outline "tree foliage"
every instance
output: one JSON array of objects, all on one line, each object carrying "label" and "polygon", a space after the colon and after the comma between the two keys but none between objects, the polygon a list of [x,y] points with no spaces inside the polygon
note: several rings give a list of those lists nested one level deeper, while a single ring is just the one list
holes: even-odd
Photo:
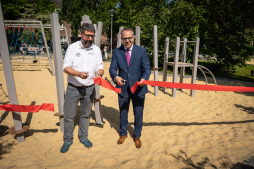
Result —
[{"label": "tree foliage", "polygon": [[62,10],[60,14],[62,19],[71,23],[71,27],[73,31],[74,36],[77,37],[81,25],[80,25],[82,18],[83,15],[88,15],[93,23],[98,23],[99,21],[103,22],[103,32],[108,33],[110,25],[110,14],[109,10],[115,7],[118,2],[117,0],[63,0],[63,6]]},{"label": "tree foliage", "polygon": [[54,12],[56,8],[56,4],[48,0],[9,0],[7,1],[2,1],[2,7],[3,11],[4,19],[9,20],[39,20],[43,22],[44,23],[50,23],[50,19],[49,17],[50,13]]},{"label": "tree foliage", "polygon": [[202,52],[206,54],[216,56],[218,62],[228,69],[233,66],[236,65],[242,66],[245,65],[245,61],[250,59],[253,54],[253,45],[251,45],[251,41],[253,41],[253,35],[246,33],[251,29],[253,34],[253,25],[254,19],[250,19],[254,17],[253,8],[254,10],[254,2],[250,0],[241,1],[235,0],[228,0],[224,1],[216,0],[211,1],[207,1],[196,5],[203,7],[206,12],[203,16],[204,19],[202,23],[202,27],[200,29],[201,33],[200,36],[203,41],[203,45]]},{"label": "tree foliage", "polygon": [[[159,53],[159,65],[162,66],[163,62],[164,41],[167,36],[173,41],[177,36],[190,40],[194,40],[197,36],[201,38],[200,51],[202,54],[216,57],[217,63],[228,70],[235,65],[244,66],[246,61],[253,55],[253,44],[254,38],[253,33],[254,19],[254,0],[248,0],[241,1],[237,0],[206,0],[204,1],[196,0],[106,0],[62,0],[63,7],[59,14],[61,19],[69,22],[73,31],[73,35],[77,37],[80,27],[80,23],[83,15],[89,15],[93,23],[97,23],[99,21],[103,21],[103,33],[110,35],[110,9],[115,9],[115,14],[113,18],[113,36],[117,34],[120,26],[135,28],[137,26],[141,26],[141,45],[147,48],[151,62],[153,59],[153,26],[157,25],[158,31]],[[5,19],[39,19],[47,22],[46,16],[54,10],[55,6],[48,0],[10,0],[2,2]],[[192,59],[193,46],[188,45],[188,60]]]}]

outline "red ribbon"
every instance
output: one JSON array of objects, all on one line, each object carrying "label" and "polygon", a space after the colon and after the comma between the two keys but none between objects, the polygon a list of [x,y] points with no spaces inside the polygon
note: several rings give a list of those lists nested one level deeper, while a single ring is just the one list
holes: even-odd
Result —
[{"label": "red ribbon", "polygon": [[[231,86],[213,85],[195,84],[179,83],[167,82],[155,81],[145,80],[144,79],[143,84],[147,85],[163,87],[172,88],[185,89],[198,90],[217,91],[224,91],[243,92],[254,92],[254,87],[249,87],[235,86]],[[117,93],[121,93],[121,89],[120,88],[116,88],[113,86],[107,81],[101,78],[94,78],[94,80],[95,84],[99,84],[104,87],[117,92]],[[138,80],[133,86],[131,89],[131,90],[134,94],[137,88],[140,83]]]},{"label": "red ribbon", "polygon": [[54,104],[44,103],[41,105],[20,105],[10,104],[6,104],[0,105],[0,110],[10,111],[19,112],[33,112],[33,113],[37,112],[41,110],[51,111],[54,112]]},{"label": "red ribbon", "polygon": [[[235,86],[231,86],[213,85],[195,84],[179,83],[167,82],[155,81],[145,80],[144,79],[143,84],[155,86],[171,88],[185,89],[198,90],[216,91],[226,91],[243,92],[254,92],[254,87],[249,87]],[[133,93],[135,92],[137,87],[140,83],[138,80],[131,89]]]},{"label": "red ribbon", "polygon": [[120,88],[116,88],[113,86],[107,81],[101,78],[94,78],[94,83],[97,84],[101,85],[103,87],[114,91],[118,93],[121,93],[121,89]]}]

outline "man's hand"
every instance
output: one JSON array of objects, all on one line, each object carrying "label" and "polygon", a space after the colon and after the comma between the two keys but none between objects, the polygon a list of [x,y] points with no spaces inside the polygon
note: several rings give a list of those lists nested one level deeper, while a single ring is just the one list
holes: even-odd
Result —
[{"label": "man's hand", "polygon": [[81,72],[77,71],[70,67],[65,67],[64,72],[72,76],[76,76],[81,78],[82,79],[87,79],[89,76],[89,72]]},{"label": "man's hand", "polygon": [[96,74],[96,78],[102,78],[102,75],[100,74]]},{"label": "man's hand", "polygon": [[141,80],[140,78],[140,82],[139,86],[145,86],[145,84],[143,84],[143,81],[146,80],[142,78]]},{"label": "man's hand", "polygon": [[125,81],[127,81],[118,76],[115,77],[115,82],[120,86],[121,86],[125,85]]},{"label": "man's hand", "polygon": [[103,74],[104,74],[104,70],[103,69],[99,69],[96,73],[96,78],[102,78]]},{"label": "man's hand", "polygon": [[79,75],[78,76],[83,79],[87,79],[89,77],[89,73],[87,72],[79,72]]}]

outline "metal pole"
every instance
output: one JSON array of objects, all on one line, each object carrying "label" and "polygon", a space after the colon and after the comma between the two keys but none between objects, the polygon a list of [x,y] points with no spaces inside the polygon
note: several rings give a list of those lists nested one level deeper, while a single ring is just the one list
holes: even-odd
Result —
[{"label": "metal pole", "polygon": [[[7,88],[8,93],[10,102],[12,104],[18,104],[18,101],[16,91],[15,83],[13,75],[9,53],[6,35],[3,18],[1,3],[1,0],[0,2],[0,37],[2,38],[0,42],[0,48],[2,61]],[[20,112],[12,112],[13,119],[14,125],[16,131],[22,129],[22,122]],[[22,133],[17,135],[17,139],[18,143],[24,142],[25,141],[24,137],[24,133]]]}]

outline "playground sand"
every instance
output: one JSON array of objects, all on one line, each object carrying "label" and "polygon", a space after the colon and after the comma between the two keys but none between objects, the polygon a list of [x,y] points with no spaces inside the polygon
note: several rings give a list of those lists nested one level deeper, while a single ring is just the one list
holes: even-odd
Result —
[{"label": "playground sand", "polygon": [[[132,107],[129,113],[129,132],[128,137],[123,145],[117,145],[119,126],[119,115],[117,94],[110,90],[101,87],[101,93],[104,97],[101,101],[100,109],[105,123],[103,127],[96,126],[93,110],[89,131],[89,138],[93,143],[93,147],[89,149],[85,148],[78,140],[78,126],[76,122],[74,133],[74,142],[69,151],[64,154],[60,153],[60,149],[63,143],[63,135],[60,130],[58,117],[53,116],[54,112],[41,111],[32,114],[26,113],[21,113],[23,123],[30,123],[30,128],[25,134],[25,142],[18,144],[13,135],[7,134],[0,136],[0,168],[82,168],[97,168],[110,169],[114,168],[125,169],[135,168],[139,169],[144,168],[160,169],[165,168],[173,169],[188,168],[228,168],[238,165],[247,165],[254,166],[254,97],[254,93],[195,91],[195,97],[190,96],[190,90],[176,91],[176,98],[171,98],[172,90],[167,88],[166,93],[159,91],[159,96],[154,96],[154,87],[148,86],[149,92],[146,96],[144,115],[144,122],[141,140],[143,144],[141,149],[136,149],[132,138],[133,130],[133,114]],[[32,59],[12,61],[15,82],[19,104],[24,105],[48,103],[53,103],[57,113],[58,109],[55,77],[50,74],[50,69],[47,58],[38,58],[36,63],[32,63]],[[0,64],[0,98],[1,104],[8,102],[7,89],[2,64]],[[1,123],[1,130],[14,125],[11,112],[0,111]],[[223,79],[217,79],[219,85],[245,86],[254,87],[253,83]],[[110,63],[105,61],[105,77],[110,78],[108,71]],[[196,83],[204,85],[204,79],[199,78]],[[184,80],[190,84],[190,77]],[[155,78],[151,73],[150,80]],[[67,83],[65,73],[65,88]],[[163,80],[161,75],[158,80]],[[167,81],[171,81],[170,75]]]}]

